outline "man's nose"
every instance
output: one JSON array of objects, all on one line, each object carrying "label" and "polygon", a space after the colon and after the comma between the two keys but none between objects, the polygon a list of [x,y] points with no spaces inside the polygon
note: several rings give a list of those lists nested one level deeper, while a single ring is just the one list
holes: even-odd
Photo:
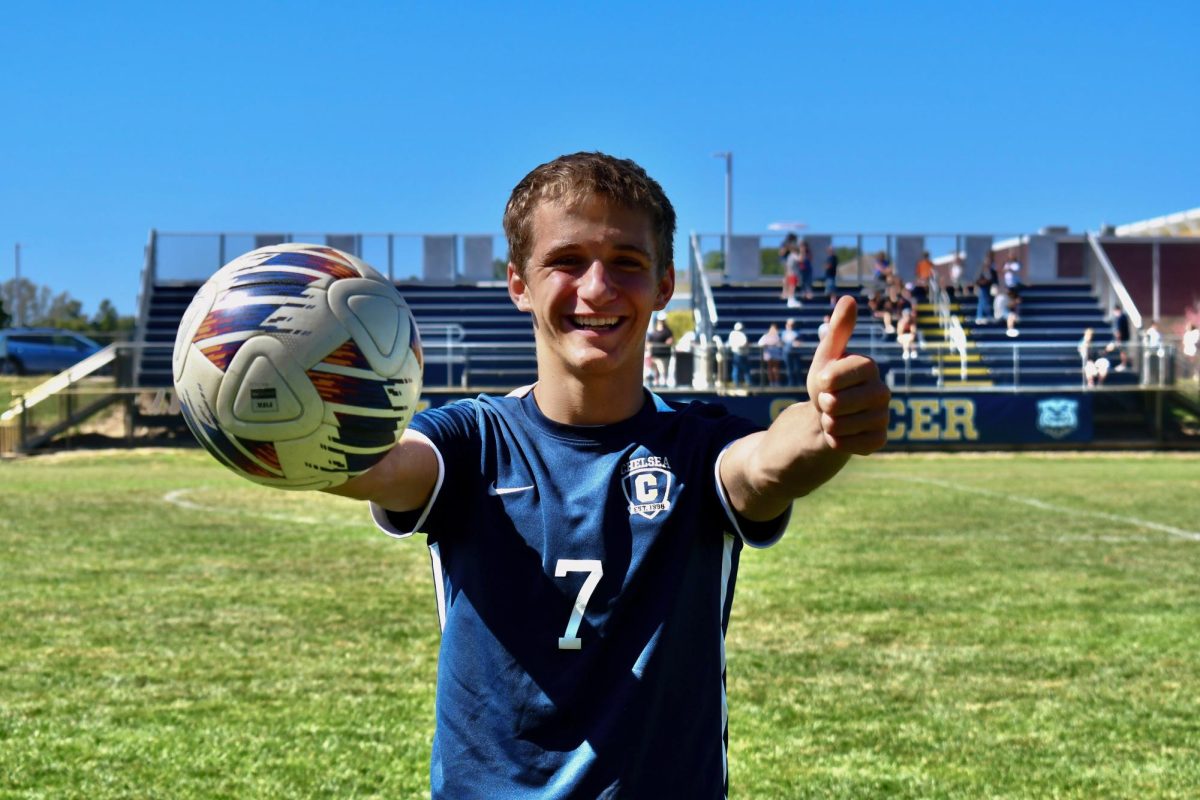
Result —
[{"label": "man's nose", "polygon": [[579,289],[579,294],[589,300],[606,299],[614,293],[614,286],[610,269],[601,259],[595,259],[589,266],[582,279]]}]

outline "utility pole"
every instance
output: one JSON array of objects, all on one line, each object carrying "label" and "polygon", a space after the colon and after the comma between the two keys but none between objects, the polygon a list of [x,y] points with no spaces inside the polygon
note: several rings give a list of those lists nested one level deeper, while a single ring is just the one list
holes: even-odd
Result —
[{"label": "utility pole", "polygon": [[732,151],[723,151],[712,154],[714,158],[724,158],[726,167],[725,182],[725,213],[724,260],[724,272],[728,276],[730,268],[732,229],[732,188],[733,174],[732,169],[733,155]]},{"label": "utility pole", "polygon": [[15,280],[13,284],[13,291],[11,295],[14,307],[13,312],[13,317],[16,327],[21,327],[24,325],[23,314],[23,304],[20,299],[20,263],[21,245],[19,242],[15,244]]}]

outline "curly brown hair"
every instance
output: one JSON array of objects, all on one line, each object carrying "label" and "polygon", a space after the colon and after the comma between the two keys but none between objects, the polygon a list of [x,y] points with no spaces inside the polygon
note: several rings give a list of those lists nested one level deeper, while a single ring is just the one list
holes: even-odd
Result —
[{"label": "curly brown hair", "polygon": [[532,247],[532,220],[535,209],[543,202],[561,202],[569,206],[574,206],[598,195],[622,207],[647,214],[652,224],[657,248],[655,265],[660,275],[673,260],[673,241],[676,225],[675,211],[661,186],[636,162],[597,152],[579,152],[561,156],[534,169],[516,185],[508,201],[503,219],[503,225],[509,246],[509,259],[519,275],[523,275]]}]

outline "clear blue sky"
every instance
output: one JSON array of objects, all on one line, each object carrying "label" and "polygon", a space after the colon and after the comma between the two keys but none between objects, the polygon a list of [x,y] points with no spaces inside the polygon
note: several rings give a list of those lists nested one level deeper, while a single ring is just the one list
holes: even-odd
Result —
[{"label": "clear blue sky", "polygon": [[762,233],[773,220],[804,220],[812,230],[1029,232],[1049,223],[1085,230],[1200,206],[1200,50],[1200,3],[751,3],[748,9],[708,2],[411,3],[327,1],[316,3],[17,3],[5,7],[0,72],[0,280],[13,276],[13,243],[22,242],[22,274],[82,299],[89,314],[103,296],[132,314],[147,231],[272,230],[498,232],[506,194],[531,167],[566,151],[598,149],[638,160],[661,182],[677,206],[682,231],[724,229],[723,164],[710,156],[717,149],[735,152],[734,228]]}]

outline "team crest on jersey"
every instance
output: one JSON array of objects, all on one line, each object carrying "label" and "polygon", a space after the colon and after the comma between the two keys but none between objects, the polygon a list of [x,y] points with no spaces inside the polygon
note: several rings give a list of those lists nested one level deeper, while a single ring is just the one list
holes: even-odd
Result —
[{"label": "team crest on jersey", "polygon": [[630,459],[622,469],[622,487],[628,503],[628,509],[631,516],[637,514],[648,520],[653,519],[661,513],[668,512],[671,507],[671,491],[675,481],[675,476],[670,470],[669,460],[664,457],[648,456]]}]

